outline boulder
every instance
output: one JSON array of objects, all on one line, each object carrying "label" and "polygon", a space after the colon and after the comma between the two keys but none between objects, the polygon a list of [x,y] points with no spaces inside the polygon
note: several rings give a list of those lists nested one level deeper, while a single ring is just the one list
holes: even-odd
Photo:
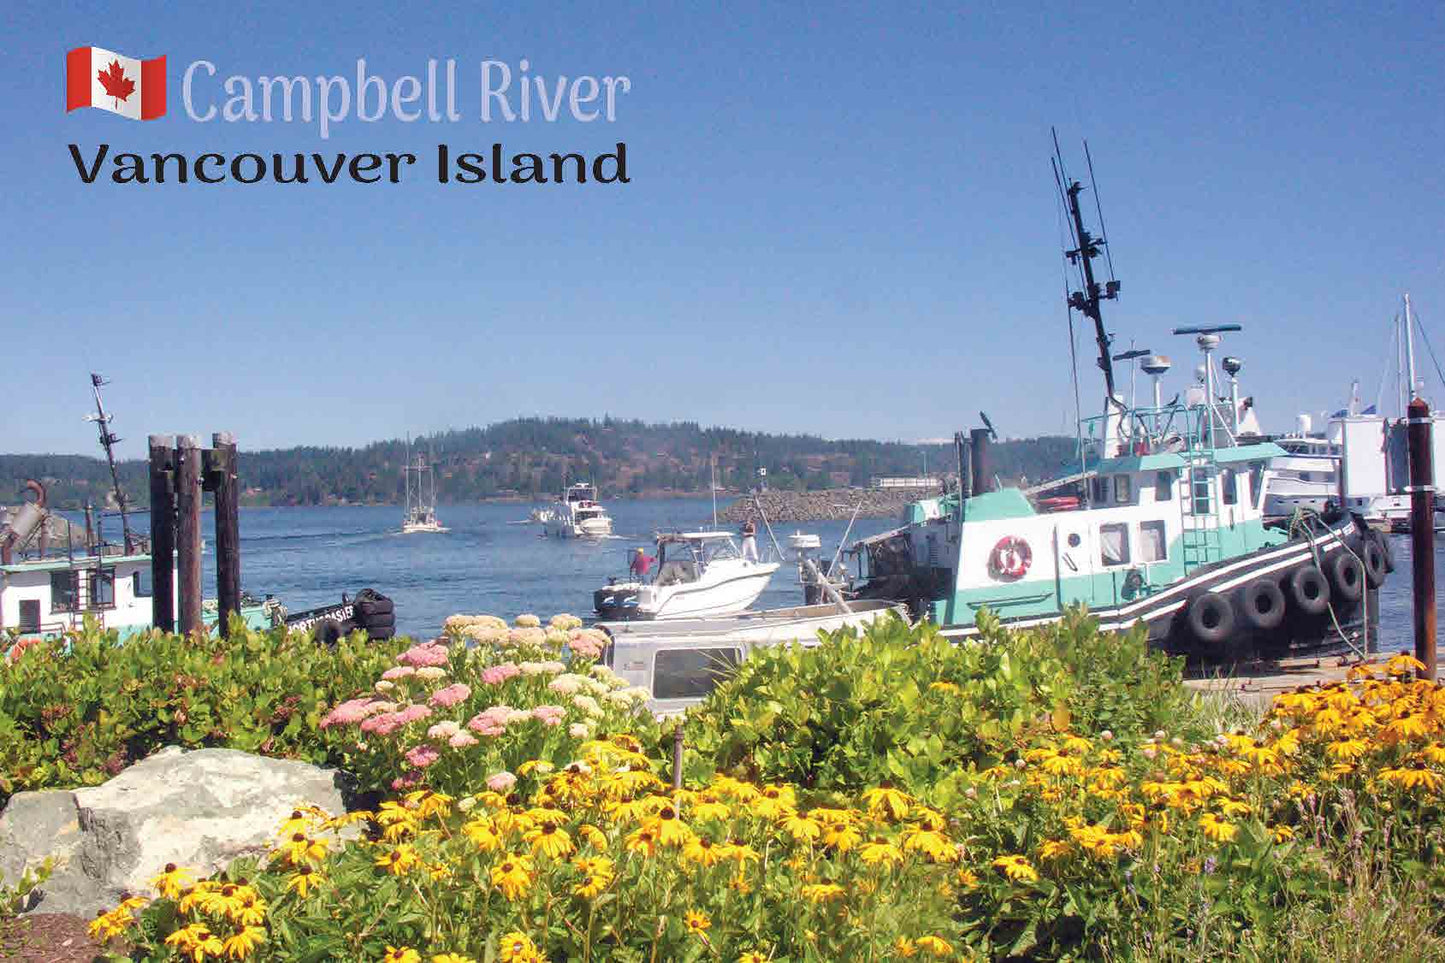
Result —
[{"label": "boulder", "polygon": [[298,806],[313,805],[335,814],[346,810],[341,773],[296,761],[267,758],[229,749],[184,750],[169,746],[97,787],[16,793],[0,815],[0,885],[14,885],[25,870],[38,868],[48,856],[52,861],[52,873],[31,895],[25,909],[93,916],[97,910],[110,908],[126,894],[155,895],[147,882],[169,862],[192,869],[198,878],[217,872],[239,857],[266,853],[274,842],[279,824]]}]

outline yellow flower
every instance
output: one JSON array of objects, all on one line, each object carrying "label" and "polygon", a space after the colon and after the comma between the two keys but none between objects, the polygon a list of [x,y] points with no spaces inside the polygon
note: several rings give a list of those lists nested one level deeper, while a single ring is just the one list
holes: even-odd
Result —
[{"label": "yellow flower", "polygon": [[96,918],[89,923],[88,930],[90,936],[95,939],[104,942],[121,933],[133,922],[133,918],[127,906],[123,903],[109,912],[98,912]]},{"label": "yellow flower", "polygon": [[1023,855],[1010,854],[997,857],[991,863],[992,867],[1000,871],[1011,880],[1016,881],[1030,882],[1035,881],[1039,878],[1039,874]]},{"label": "yellow flower", "polygon": [[950,955],[953,951],[952,945],[942,938],[936,935],[927,935],[917,939],[914,945],[934,956],[941,957]]},{"label": "yellow flower", "polygon": [[1064,857],[1071,851],[1071,846],[1067,841],[1059,840],[1047,840],[1040,846],[1039,857],[1044,860],[1050,861]]},{"label": "yellow flower", "polygon": [[468,821],[462,827],[463,834],[482,852],[493,852],[502,848],[503,841],[501,836],[487,817],[483,816]]},{"label": "yellow flower", "polygon": [[572,890],[575,894],[587,899],[594,898],[608,887],[615,877],[613,860],[603,856],[576,859],[572,865],[584,874],[582,881]]},{"label": "yellow flower", "polygon": [[507,899],[514,900],[524,895],[529,891],[532,881],[532,864],[530,858],[523,854],[514,854],[504,860],[491,870],[490,877],[492,884],[501,890]]},{"label": "yellow flower", "polygon": [[595,849],[604,850],[608,847],[607,835],[600,829],[592,824],[584,824],[578,828],[578,836],[586,843]]},{"label": "yellow flower", "polygon": [[870,865],[878,863],[898,863],[902,861],[903,855],[896,847],[880,838],[875,839],[861,846],[858,851],[859,858]]},{"label": "yellow flower", "polygon": [[864,838],[860,830],[850,822],[841,824],[830,824],[826,826],[822,839],[823,843],[841,853],[846,852],[856,847]]},{"label": "yellow flower", "polygon": [[395,876],[402,876],[419,864],[420,858],[416,853],[414,847],[409,844],[400,844],[388,853],[378,856],[374,861],[374,865]]},{"label": "yellow flower", "polygon": [[818,821],[803,815],[792,813],[784,817],[781,822],[781,827],[799,842],[809,842],[819,838],[822,832],[822,826]]},{"label": "yellow flower", "polygon": [[863,792],[863,799],[870,813],[877,818],[887,818],[896,821],[903,819],[908,814],[910,796],[886,784]]},{"label": "yellow flower", "polygon": [[574,847],[570,837],[560,825],[549,820],[524,833],[524,839],[531,847],[534,853],[539,853],[549,858],[560,858],[572,852]]},{"label": "yellow flower", "polygon": [[298,832],[293,834],[279,849],[278,854],[293,866],[298,866],[309,860],[319,860],[325,857],[327,845],[325,840],[317,839],[313,840],[304,833]]},{"label": "yellow flower", "polygon": [[159,891],[162,897],[170,899],[176,899],[188,881],[191,871],[171,863],[167,863],[162,873],[152,878],[149,883]]},{"label": "yellow flower", "polygon": [[1206,837],[1216,842],[1227,842],[1233,840],[1238,832],[1238,827],[1232,823],[1219,819],[1214,813],[1206,812],[1200,816],[1199,825]]},{"label": "yellow flower", "polygon": [[1388,660],[1385,664],[1385,671],[1392,675],[1405,675],[1411,671],[1422,672],[1426,671],[1426,666],[1413,656],[1405,652],[1401,652]]},{"label": "yellow flower", "polygon": [[749,951],[742,954],[738,959],[737,963],[769,963],[768,957],[759,951]]},{"label": "yellow flower", "polygon": [[678,817],[676,809],[670,805],[664,805],[655,817],[644,824],[644,828],[652,830],[659,844],[666,846],[682,846],[693,838],[693,832]]},{"label": "yellow flower", "polygon": [[459,954],[451,953],[442,953],[433,955],[430,963],[477,963],[472,958]]},{"label": "yellow flower", "polygon": [[689,932],[695,935],[700,935],[708,929],[711,925],[711,920],[706,914],[699,911],[691,910],[684,914],[684,923]]},{"label": "yellow flower", "polygon": [[916,955],[917,947],[914,941],[900,935],[895,942],[894,947],[894,951],[895,955],[901,958],[910,958]]},{"label": "yellow flower", "polygon": [[800,891],[803,897],[813,903],[821,903],[841,897],[845,891],[842,886],[830,883],[820,883],[803,886]]},{"label": "yellow flower", "polygon": [[505,963],[534,963],[541,960],[541,956],[532,940],[523,933],[514,931],[508,933],[501,938],[498,949],[500,962]]},{"label": "yellow flower", "polygon": [[421,963],[420,953],[409,947],[402,947],[398,948],[388,945],[382,963]]},{"label": "yellow flower", "polygon": [[705,868],[710,868],[723,860],[728,855],[725,848],[714,844],[711,840],[699,837],[691,840],[684,846],[682,854],[684,859],[697,864]]},{"label": "yellow flower", "polygon": [[772,820],[778,819],[792,812],[796,807],[796,799],[794,791],[789,787],[765,786],[751,802],[751,810],[761,818]]},{"label": "yellow flower", "polygon": [[1283,843],[1295,838],[1295,833],[1292,827],[1284,825],[1272,827],[1272,834],[1273,838],[1276,843]]},{"label": "yellow flower", "polygon": [[1347,739],[1331,742],[1326,748],[1326,753],[1336,759],[1349,762],[1356,761],[1367,753],[1368,749],[1367,743],[1361,739],[1347,738]]},{"label": "yellow flower", "polygon": [[258,925],[248,925],[224,941],[223,948],[226,956],[231,959],[236,960],[244,959],[252,953],[257,945],[265,941],[267,934],[266,929]]},{"label": "yellow flower", "polygon": [[1432,792],[1438,791],[1445,780],[1440,774],[1428,769],[1417,767],[1383,769],[1380,773],[1380,778],[1395,785],[1408,789],[1414,789],[1422,787]]},{"label": "yellow flower", "polygon": [[964,889],[974,889],[978,884],[979,880],[975,873],[964,867],[960,867],[955,874],[955,882]]},{"label": "yellow flower", "polygon": [[178,946],[182,952],[190,955],[193,963],[199,963],[208,957],[220,957],[224,951],[223,942],[203,923],[193,923],[182,929],[174,932],[164,940],[169,945]]},{"label": "yellow flower", "polygon": [[649,857],[655,853],[657,842],[656,834],[652,829],[645,827],[635,831],[628,836],[626,842],[626,849],[630,852]]},{"label": "yellow flower", "polygon": [[311,888],[323,881],[324,877],[308,864],[298,868],[295,873],[287,879],[286,890],[295,892],[302,898],[306,898]]}]

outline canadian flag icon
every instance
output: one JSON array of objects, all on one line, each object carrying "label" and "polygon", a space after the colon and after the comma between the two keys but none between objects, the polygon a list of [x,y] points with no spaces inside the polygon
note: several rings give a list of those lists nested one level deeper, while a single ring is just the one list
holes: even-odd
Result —
[{"label": "canadian flag icon", "polygon": [[67,111],[82,107],[95,107],[138,120],[153,120],[166,114],[165,56],[143,61],[97,47],[89,46],[74,49],[67,54],[66,69]]}]

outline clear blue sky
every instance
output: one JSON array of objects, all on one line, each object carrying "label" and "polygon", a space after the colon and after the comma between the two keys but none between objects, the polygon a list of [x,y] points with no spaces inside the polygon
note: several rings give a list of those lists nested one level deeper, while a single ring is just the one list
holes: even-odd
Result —
[{"label": "clear blue sky", "polygon": [[[233,430],[245,447],[352,443],[534,414],[617,416],[887,439],[946,436],[985,409],[1007,436],[1063,430],[1072,411],[1049,127],[1056,124],[1076,172],[1089,137],[1124,295],[1107,315],[1119,339],[1192,360],[1192,346],[1166,333],[1172,325],[1240,321],[1247,331],[1230,341],[1269,428],[1344,401],[1353,377],[1373,399],[1386,358],[1385,328],[1407,289],[1441,350],[1445,343],[1445,7],[1430,3],[1219,7],[1199,3],[1096,8],[1062,5],[527,5],[521,4],[163,5],[15,3],[7,9],[5,93],[0,98],[1,329],[6,343],[0,451],[94,452],[85,372],[104,371],[127,455],[140,454],[146,432]],[[456,58],[473,108],[479,61],[528,59],[539,74],[625,74],[633,81],[614,124],[344,123],[323,143],[313,125],[193,123],[180,108],[181,71],[204,57],[226,74],[352,74],[357,56],[385,78],[424,72],[427,58]],[[416,151],[423,163],[404,185],[84,186],[76,176],[67,143],[140,151]],[[438,186],[426,165],[437,143],[484,151],[497,139],[510,151],[589,150],[625,140],[633,182],[625,186]],[[169,116],[144,124],[93,110],[63,112],[65,51],[86,43],[169,62]],[[1096,370],[1080,370],[1089,408],[1103,395]]]}]

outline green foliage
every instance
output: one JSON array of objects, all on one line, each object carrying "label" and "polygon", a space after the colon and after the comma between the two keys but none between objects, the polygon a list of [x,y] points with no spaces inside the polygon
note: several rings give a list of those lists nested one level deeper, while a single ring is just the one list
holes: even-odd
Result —
[{"label": "green foliage", "polygon": [[984,613],[980,640],[954,645],[928,624],[912,630],[896,618],[875,624],[860,635],[842,629],[814,647],[781,647],[757,651],[688,720],[692,765],[718,767],[754,778],[792,782],[815,789],[850,790],[888,781],[947,806],[968,772],[988,767],[1036,733],[1078,725],[1089,731],[1107,731],[1126,742],[1187,717],[1190,699],[1180,683],[1179,662],[1148,650],[1142,631],[1119,635],[1100,633],[1094,620],[1077,610],[1056,625],[1012,633]]},{"label": "green foliage", "polygon": [[158,632],[125,641],[92,625],[63,639],[31,644],[0,661],[0,804],[16,791],[99,784],[161,746],[176,744],[187,747],[224,747],[322,763],[338,763],[341,741],[317,727],[321,716],[341,696],[369,683],[407,643],[401,639],[371,643],[358,633],[331,648],[316,645],[308,635],[247,630],[237,622],[230,639],[189,637]]}]

